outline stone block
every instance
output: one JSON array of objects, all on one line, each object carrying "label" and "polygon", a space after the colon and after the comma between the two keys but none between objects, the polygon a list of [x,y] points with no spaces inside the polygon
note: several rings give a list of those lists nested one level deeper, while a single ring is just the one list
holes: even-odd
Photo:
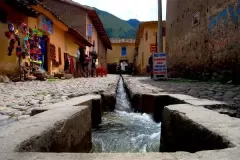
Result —
[{"label": "stone block", "polygon": [[141,98],[142,102],[142,111],[145,113],[154,113],[154,109],[156,96],[153,95],[143,94]]},{"label": "stone block", "polygon": [[71,74],[66,74],[64,75],[65,79],[69,79],[73,78],[73,75]]},{"label": "stone block", "polygon": [[226,115],[220,114],[214,111],[209,110],[202,107],[196,107],[191,105],[185,104],[180,104],[178,105],[173,105],[165,107],[163,111],[163,118],[161,128],[161,151],[173,152],[177,151],[198,152],[196,151],[207,150],[222,149],[232,147],[236,147],[240,145],[240,137],[239,133],[240,129],[240,119],[233,118]]},{"label": "stone block", "polygon": [[91,139],[91,114],[90,107],[86,106],[70,106],[66,107],[56,108],[15,123],[11,125],[1,127],[0,132],[0,141],[1,145],[0,148],[0,152],[89,152],[92,146]]},{"label": "stone block", "polygon": [[61,79],[61,77],[64,77],[64,74],[62,73],[57,73],[53,75],[55,76],[53,77]]},{"label": "stone block", "polygon": [[95,127],[101,123],[102,121],[102,115],[103,111],[102,107],[102,103],[101,99],[92,99],[92,108],[91,112],[92,126]]}]

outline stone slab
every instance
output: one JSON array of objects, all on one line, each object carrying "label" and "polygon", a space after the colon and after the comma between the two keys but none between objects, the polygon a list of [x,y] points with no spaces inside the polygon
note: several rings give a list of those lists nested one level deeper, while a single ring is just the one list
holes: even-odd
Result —
[{"label": "stone slab", "polygon": [[100,154],[98,153],[86,154],[80,153],[82,154],[74,153],[0,153],[0,159],[3,160],[11,159],[12,160],[128,160],[126,159],[133,160],[217,160],[238,160],[240,156],[240,151],[239,153],[240,148],[233,148],[229,149],[221,150],[207,151],[203,151],[193,154],[185,152],[167,153],[104,153]]},{"label": "stone slab", "polygon": [[19,116],[26,115],[31,115],[31,110],[34,109],[41,109],[41,108],[55,103],[59,103],[72,98],[77,97],[88,94],[100,94],[105,91],[108,91],[112,86],[116,85],[119,78],[119,75],[109,75],[106,77],[100,77],[96,78],[92,77],[86,78],[79,78],[63,80],[34,81],[22,82],[12,82],[4,84],[0,83],[0,114],[18,118]]},{"label": "stone slab", "polygon": [[191,104],[197,106],[214,106],[212,107],[216,106],[214,107],[226,106],[227,104],[228,103],[218,101],[203,99],[188,99],[183,101],[187,102],[185,103]]},{"label": "stone slab", "polygon": [[29,118],[0,128],[0,152],[13,152],[17,151],[26,152],[64,152],[77,151],[75,152],[86,151],[90,151],[91,147],[91,114],[90,107],[86,106],[69,106],[67,107],[62,107],[49,110],[45,112]]},{"label": "stone slab", "polygon": [[[171,105],[164,108],[163,113],[162,129],[161,130],[162,132],[161,143],[164,149],[164,145],[168,145],[172,147],[176,146],[176,150],[180,150],[186,147],[191,148],[200,146],[202,142],[198,142],[205,133],[206,135],[202,139],[207,142],[201,147],[210,147],[211,144],[214,150],[214,147],[240,147],[240,119],[227,116],[227,115],[220,114],[214,111],[206,109],[202,107],[196,107],[192,105],[186,104],[179,104],[177,105]],[[183,140],[186,143],[178,143]],[[209,146],[203,146],[207,144],[209,141]],[[202,133],[199,136],[199,132]],[[197,145],[192,147],[191,145]],[[222,141],[221,143],[218,141]]]},{"label": "stone slab", "polygon": [[45,107],[41,107],[42,110],[47,110],[56,108],[63,107],[74,106],[83,104],[92,100],[93,99],[101,99],[101,96],[99,95],[91,94],[87,94],[89,95],[85,95],[83,96],[77,97],[64,101],[60,103],[56,103],[51,105],[49,105]]}]

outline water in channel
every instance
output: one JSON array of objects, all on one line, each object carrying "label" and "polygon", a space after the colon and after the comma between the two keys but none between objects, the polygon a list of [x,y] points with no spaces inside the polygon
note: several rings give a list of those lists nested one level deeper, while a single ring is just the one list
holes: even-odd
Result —
[{"label": "water in channel", "polygon": [[101,153],[108,153],[131,152],[158,152],[160,144],[160,124],[155,123],[152,119],[150,115],[137,113],[132,112],[130,103],[123,84],[123,80],[120,79],[117,92],[115,112],[105,112],[103,116],[103,120],[101,125],[97,129],[93,129],[92,137],[93,143],[93,152]]}]

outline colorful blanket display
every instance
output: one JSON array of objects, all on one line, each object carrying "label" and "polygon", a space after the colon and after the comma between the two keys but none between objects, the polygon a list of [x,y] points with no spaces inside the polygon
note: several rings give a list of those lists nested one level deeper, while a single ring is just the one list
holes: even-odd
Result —
[{"label": "colorful blanket display", "polygon": [[[20,34],[17,28],[15,30],[14,24],[10,22],[8,24],[8,31],[5,32],[5,36],[9,39],[8,56],[12,56],[12,53],[16,46],[16,55],[19,59],[19,65],[21,72],[22,78],[26,78],[27,76],[40,69],[40,67],[42,64],[42,57],[43,57],[42,53],[42,49],[40,43],[40,38],[43,37],[43,33],[40,31],[36,29],[28,28],[28,26],[24,23],[23,23],[19,26],[20,30]],[[17,41],[17,45],[15,45],[16,43]],[[24,62],[24,63],[21,62],[25,61]],[[28,64],[29,62],[30,66]],[[25,58],[28,57],[30,58]]]}]

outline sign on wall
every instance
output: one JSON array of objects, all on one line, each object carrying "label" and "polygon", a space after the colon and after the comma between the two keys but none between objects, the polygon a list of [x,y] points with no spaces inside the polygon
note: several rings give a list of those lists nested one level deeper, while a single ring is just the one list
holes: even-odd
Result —
[{"label": "sign on wall", "polygon": [[93,27],[92,24],[88,24],[87,30],[88,32],[88,38],[91,38],[92,36],[93,31]]},{"label": "sign on wall", "polygon": [[153,75],[155,80],[166,78],[167,78],[167,66],[166,53],[154,53],[153,56]]},{"label": "sign on wall", "polygon": [[150,53],[155,53],[156,51],[156,44],[150,44]]},{"label": "sign on wall", "polygon": [[53,34],[53,22],[49,19],[46,17],[42,15],[40,17],[39,29],[40,29],[45,32],[51,34]]}]

